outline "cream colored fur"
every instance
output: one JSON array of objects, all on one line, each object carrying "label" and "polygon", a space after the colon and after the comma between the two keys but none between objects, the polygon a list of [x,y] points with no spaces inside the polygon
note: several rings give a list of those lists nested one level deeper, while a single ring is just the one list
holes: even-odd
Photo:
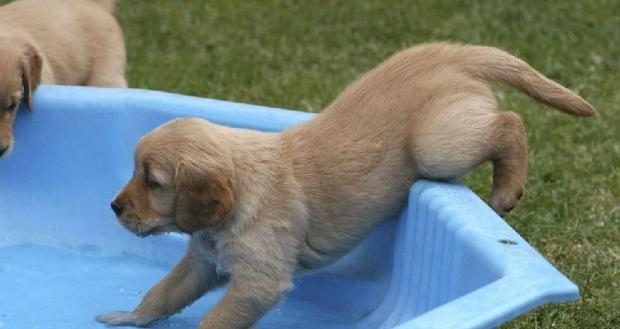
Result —
[{"label": "cream colored fur", "polygon": [[420,178],[445,180],[457,178],[484,161],[494,161],[493,187],[489,203],[501,216],[513,208],[522,194],[526,176],[527,154],[525,133],[520,119],[515,113],[499,112],[496,100],[488,84],[492,82],[506,83],[553,107],[574,115],[589,116],[596,113],[593,107],[574,93],[541,75],[524,62],[499,49],[489,47],[434,43],[414,47],[398,53],[351,85],[314,120],[278,133],[265,133],[219,126],[200,119],[178,119],[157,128],[142,139],[135,152],[135,175],[114,200],[113,206],[121,224],[140,236],[176,231],[192,235],[188,252],[171,273],[151,290],[133,312],[114,312],[98,317],[99,321],[114,325],[143,325],[178,312],[211,289],[228,281],[228,289],[224,297],[206,316],[199,327],[203,329],[240,329],[252,327],[262,315],[273,307],[291,286],[291,279],[296,272],[316,269],[335,260],[353,247],[381,222],[396,216],[404,203],[411,185]]},{"label": "cream colored fur", "polygon": [[[13,146],[12,126],[18,109],[12,106],[23,102],[28,108],[32,108],[32,94],[39,84],[84,85],[107,87],[127,87],[124,75],[126,60],[122,31],[112,14],[115,1],[109,0],[19,0],[0,7],[0,152],[2,157],[9,154]],[[5,147],[9,149],[2,152]]]}]

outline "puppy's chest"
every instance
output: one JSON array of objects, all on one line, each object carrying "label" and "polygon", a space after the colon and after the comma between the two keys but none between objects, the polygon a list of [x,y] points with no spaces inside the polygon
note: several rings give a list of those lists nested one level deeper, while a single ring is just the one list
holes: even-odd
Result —
[{"label": "puppy's chest", "polygon": [[218,274],[229,274],[230,270],[227,262],[224,256],[223,247],[223,242],[211,234],[207,233],[200,233],[191,237],[190,248],[192,253],[198,258],[215,265]]}]

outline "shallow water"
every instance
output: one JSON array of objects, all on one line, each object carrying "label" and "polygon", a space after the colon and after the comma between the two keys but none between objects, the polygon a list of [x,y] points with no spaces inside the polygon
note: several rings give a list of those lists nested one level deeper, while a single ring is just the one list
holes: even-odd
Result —
[{"label": "shallow water", "polygon": [[[168,273],[170,266],[129,255],[107,255],[97,248],[85,246],[75,249],[57,248],[28,244],[0,248],[0,328],[21,329],[63,329],[106,328],[93,320],[96,315],[115,310],[131,310],[140,302],[146,291]],[[353,278],[339,273],[319,273],[298,279],[286,299],[260,322],[259,328],[355,328],[354,322],[370,312],[381,299],[380,292],[383,288],[362,277]],[[181,313],[154,324],[151,328],[195,328],[203,316],[222,296],[224,289],[220,289],[205,296]],[[370,297],[351,299],[352,295]]]}]

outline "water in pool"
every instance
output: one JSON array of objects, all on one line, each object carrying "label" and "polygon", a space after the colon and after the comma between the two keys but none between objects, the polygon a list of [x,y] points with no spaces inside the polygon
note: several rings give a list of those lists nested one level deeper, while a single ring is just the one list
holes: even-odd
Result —
[{"label": "water in pool", "polygon": [[[0,247],[0,329],[64,329],[105,328],[100,324],[95,322],[94,317],[101,313],[117,310],[131,310],[141,301],[146,291],[169,272],[171,266],[129,255],[108,255],[94,246],[84,246],[80,248],[60,248],[26,244],[22,245]],[[381,300],[385,287],[380,286],[369,277],[340,273],[336,271],[311,275],[296,280],[295,287],[281,304],[260,321],[258,328],[355,328],[355,322],[371,312]],[[195,328],[203,316],[223,296],[224,288],[208,294],[179,314],[153,324],[151,328]],[[326,294],[330,290],[349,293]],[[369,297],[351,300],[352,295]]]}]

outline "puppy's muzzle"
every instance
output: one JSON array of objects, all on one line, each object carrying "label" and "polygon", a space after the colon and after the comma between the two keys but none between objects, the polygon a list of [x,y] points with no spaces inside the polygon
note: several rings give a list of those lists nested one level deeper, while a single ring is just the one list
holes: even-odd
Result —
[{"label": "puppy's muzzle", "polygon": [[120,216],[122,213],[124,209],[122,205],[115,201],[114,200],[111,204],[111,207],[114,213],[118,216]]}]

